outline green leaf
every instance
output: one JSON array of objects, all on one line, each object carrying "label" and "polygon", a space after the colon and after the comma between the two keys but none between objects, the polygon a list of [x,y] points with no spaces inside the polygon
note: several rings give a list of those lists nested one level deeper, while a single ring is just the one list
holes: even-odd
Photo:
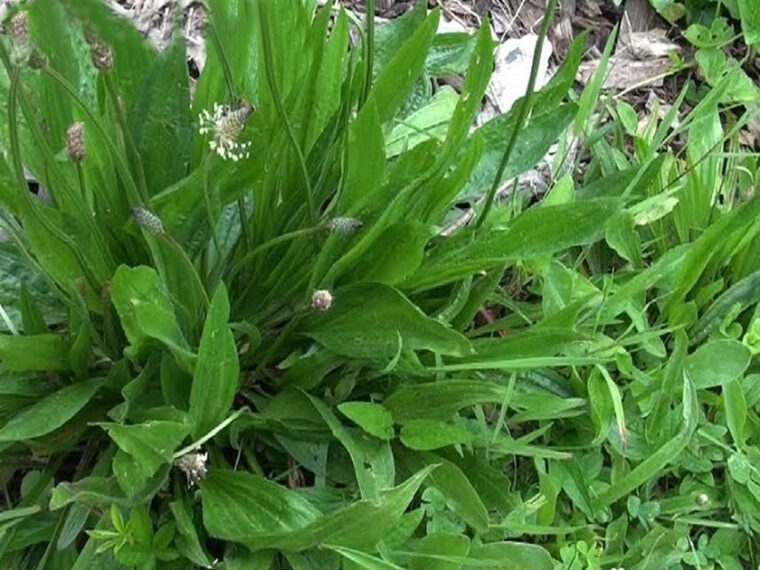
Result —
[{"label": "green leaf", "polygon": [[[55,0],[43,0],[29,6],[30,25],[36,46],[47,56],[48,64],[75,85],[79,85],[79,66],[72,44],[71,30],[61,3]],[[46,119],[46,125],[51,141],[63,141],[67,127],[73,122],[71,98],[60,86],[49,77],[40,77],[41,85],[41,109]]]},{"label": "green leaf", "polygon": [[189,426],[185,423],[160,420],[153,420],[141,424],[127,425],[112,423],[98,423],[102,428],[108,431],[110,436],[122,451],[131,456],[145,469],[145,473],[149,476],[154,474],[162,465],[170,463],[173,458],[173,453],[189,433]]},{"label": "green leaf", "polygon": [[670,463],[678,458],[680,454],[690,441],[699,421],[699,404],[694,383],[687,374],[683,374],[682,411],[683,422],[679,431],[674,437],[665,443],[632,470],[618,479],[597,497],[594,503],[594,508],[598,511],[631,493],[635,489],[655,477]]},{"label": "green leaf", "polygon": [[[28,329],[25,320],[25,316],[29,315],[28,305],[32,304],[40,309],[51,323],[63,321],[64,315],[60,301],[50,289],[49,282],[44,279],[43,275],[16,251],[7,247],[0,247],[0,291],[3,307],[12,321],[18,329],[23,329],[26,334],[39,334],[48,332],[47,326],[43,329],[35,329],[33,322],[28,324],[34,328]],[[0,330],[7,330],[6,323],[0,319]]]},{"label": "green leaf", "polygon": [[425,515],[425,509],[422,507],[406,512],[395,526],[383,538],[382,544],[386,547],[394,549],[399,547],[406,543],[412,537],[422,521]]},{"label": "green leaf", "polygon": [[415,419],[404,424],[400,433],[400,439],[405,446],[414,450],[431,450],[452,445],[457,445],[469,442],[473,439],[473,435],[465,428],[459,425],[430,419]]},{"label": "green leaf", "polygon": [[118,449],[115,454],[112,463],[113,474],[121,488],[132,503],[138,503],[144,496],[144,490],[148,487],[151,477],[155,472],[151,471],[151,467],[143,463],[121,449]]},{"label": "green leaf", "polygon": [[402,567],[396,565],[366,553],[359,550],[344,547],[329,545],[329,544],[324,547],[337,552],[342,556],[355,564],[359,567],[368,570],[403,570]]},{"label": "green leaf", "polygon": [[[577,106],[569,104],[553,107],[532,117],[525,127],[519,133],[514,151],[510,157],[500,182],[505,182],[536,166],[559,136],[570,124],[577,111]],[[484,138],[486,149],[460,195],[467,196],[475,195],[484,191],[492,184],[497,173],[502,156],[515,127],[516,110],[507,114],[498,116],[481,127],[478,131]]]},{"label": "green leaf", "polygon": [[301,530],[275,540],[271,546],[285,550],[302,550],[326,543],[354,548],[367,549],[375,545],[401,518],[422,483],[433,469],[427,468],[414,475],[397,487],[381,492],[376,500],[362,500],[324,517]]},{"label": "green leaf", "polygon": [[369,402],[344,402],[338,405],[340,412],[350,419],[368,433],[376,437],[384,440],[388,440],[392,438],[394,434],[393,425],[393,420],[390,412],[382,405]]},{"label": "green leaf", "polygon": [[401,386],[382,403],[392,414],[395,422],[402,424],[421,419],[439,420],[444,421],[449,420],[461,409],[475,405],[481,404],[502,402],[509,392],[508,388],[488,381],[450,380],[436,382]]},{"label": "green leaf", "polygon": [[742,29],[744,33],[744,40],[747,45],[755,45],[760,44],[760,6],[751,0],[737,0],[741,17],[742,25]]},{"label": "green leaf", "polygon": [[687,357],[685,367],[698,389],[708,388],[725,384],[741,377],[748,367],[752,356],[748,348],[738,341],[730,340],[715,340],[702,345],[692,354]]},{"label": "green leaf", "polygon": [[686,8],[683,3],[672,0],[650,0],[653,7],[658,13],[670,23],[674,23],[683,17],[687,12]]},{"label": "green leaf", "polygon": [[683,301],[699,279],[706,267],[725,243],[729,242],[729,237],[738,233],[746,234],[760,214],[760,199],[756,196],[722,216],[693,241],[686,254],[677,267],[677,274],[674,280],[674,287],[663,310],[664,314],[668,314]]},{"label": "green leaf", "polygon": [[616,27],[608,37],[598,66],[591,79],[587,84],[582,93],[579,102],[577,114],[575,117],[574,128],[576,135],[588,134],[594,123],[589,120],[593,112],[596,107],[603,87],[603,83],[606,76],[611,54],[616,44],[618,30]]},{"label": "green leaf", "polygon": [[628,103],[622,100],[616,101],[616,109],[618,117],[626,133],[631,136],[636,136],[638,125],[638,117],[635,109]]},{"label": "green leaf", "polygon": [[548,552],[541,546],[523,543],[511,542],[495,542],[472,547],[468,555],[469,564],[465,564],[465,569],[472,570],[479,568],[485,568],[491,570],[552,570],[555,566]]},{"label": "green leaf", "polygon": [[380,117],[374,100],[370,99],[363,107],[354,121],[350,125],[348,133],[348,143],[352,151],[348,156],[345,186],[343,193],[340,197],[341,205],[344,211],[353,212],[359,206],[367,203],[374,190],[381,186],[385,176],[386,152]]},{"label": "green leaf", "polygon": [[410,451],[397,447],[396,451],[400,461],[409,471],[416,472],[426,466],[437,466],[427,479],[425,485],[433,487],[446,497],[448,504],[455,513],[478,532],[487,532],[489,525],[488,509],[468,478],[457,465],[438,455],[433,453]]},{"label": "green leaf", "polygon": [[723,384],[722,389],[722,396],[726,417],[726,422],[733,439],[739,449],[743,448],[746,440],[745,427],[748,416],[748,412],[746,400],[743,392],[741,382],[737,379]]},{"label": "green leaf", "polygon": [[175,543],[180,553],[194,563],[205,568],[212,566],[212,562],[204,551],[200,543],[196,528],[193,522],[191,511],[185,497],[181,497],[176,500],[168,503],[177,524],[177,530],[178,534],[175,538]]},{"label": "green leaf", "polygon": [[47,333],[48,328],[41,310],[38,304],[32,296],[27,287],[23,283],[20,292],[20,300],[19,302],[24,332],[28,335],[37,335]]},{"label": "green leaf", "polygon": [[303,326],[303,332],[334,352],[354,357],[374,359],[393,356],[397,354],[400,334],[405,349],[418,350],[430,350],[442,354],[463,356],[471,352],[470,342],[459,333],[428,317],[397,290],[385,285],[373,283],[358,283],[335,290],[333,307],[329,311],[308,317]]},{"label": "green leaf", "polygon": [[54,431],[65,424],[87,405],[103,383],[103,379],[92,379],[65,387],[47,396],[10,419],[0,430],[0,442],[22,441],[42,436]]},{"label": "green leaf", "polygon": [[[272,536],[277,534],[302,528],[319,519],[321,514],[313,505],[300,495],[282,486],[258,476],[226,469],[209,468],[207,478],[199,482],[202,495],[204,525],[211,535],[218,538],[244,543],[257,537]],[[257,549],[268,546],[259,542]]]},{"label": "green leaf", "polygon": [[76,378],[83,378],[87,376],[88,368],[92,360],[93,352],[92,323],[84,321],[76,325],[76,321],[73,318],[70,324],[71,330],[71,344],[69,354],[70,367],[74,372]]},{"label": "green leaf", "polygon": [[127,504],[126,499],[123,495],[114,477],[100,477],[90,476],[73,483],[60,483],[52,490],[49,508],[54,511],[72,503],[92,506],[107,506],[113,504]]},{"label": "green leaf", "polygon": [[193,102],[193,115],[197,115],[201,109],[211,109],[214,103],[221,103],[227,95],[227,86],[225,80],[225,68],[220,51],[225,54],[230,65],[230,72],[247,92],[258,88],[256,73],[259,63],[259,44],[255,19],[256,9],[248,2],[231,2],[227,0],[211,0],[208,5],[209,24],[214,26],[215,33],[212,37],[210,28],[206,45],[207,55],[206,64],[199,78]]},{"label": "green leaf", "polygon": [[611,394],[606,379],[599,374],[591,374],[587,382],[588,397],[591,414],[591,419],[596,430],[596,436],[593,442],[598,445],[605,441],[612,423],[614,412]]},{"label": "green leaf", "polygon": [[492,73],[494,60],[493,56],[494,42],[492,38],[490,25],[487,20],[480,26],[475,39],[476,44],[468,65],[468,72],[461,91],[461,96],[451,119],[445,145],[446,151],[439,156],[439,161],[449,161],[449,153],[456,152],[457,148],[469,133],[473,122],[479,110]]},{"label": "green leaf", "polygon": [[397,18],[393,18],[376,30],[374,46],[374,66],[373,70],[376,76],[390,62],[401,45],[409,39],[425,20],[428,7],[422,2],[415,2],[412,9]]},{"label": "green leaf", "polygon": [[203,330],[195,368],[190,396],[190,407],[189,412],[194,425],[193,432],[195,436],[203,435],[223,420],[231,408],[239,380],[239,364],[236,345],[233,334],[228,324],[230,308],[226,288],[221,283],[212,300]]},{"label": "green leaf", "polygon": [[35,202],[21,201],[20,213],[25,235],[29,242],[30,248],[41,267],[64,291],[72,292],[76,283],[86,283],[84,291],[78,293],[83,294],[90,307],[98,306],[99,302],[90,282],[84,280],[96,264],[103,277],[110,272],[107,268],[101,267],[95,254],[84,261],[82,251],[90,252],[92,248],[93,235],[82,229],[82,222],[63,212],[52,209]]},{"label": "green leaf", "polygon": [[323,544],[356,548],[372,546],[399,520],[422,482],[429,473],[430,468],[418,473],[399,486],[384,492],[374,501],[361,501],[325,516],[298,494],[258,476],[211,468],[205,480],[200,481],[204,513],[204,524],[212,536],[245,544],[253,550],[272,548],[288,551],[301,551]]},{"label": "green leaf", "polygon": [[459,570],[470,548],[470,542],[469,537],[441,532],[436,532],[419,539],[410,541],[408,548],[400,556],[397,552],[398,558],[406,561],[407,567],[413,570]]},{"label": "green leaf", "polygon": [[369,95],[377,105],[377,110],[381,123],[387,121],[393,117],[415,85],[423,70],[426,57],[435,35],[438,24],[439,12],[435,9],[408,39],[397,50],[386,66],[385,65],[375,81]]},{"label": "green leaf", "polygon": [[633,215],[629,212],[625,211],[618,214],[609,219],[605,228],[605,239],[610,247],[624,259],[631,263],[635,269],[642,269],[642,249],[641,240],[639,235],[635,228],[635,221]]},{"label": "green leaf", "polygon": [[169,297],[173,303],[180,328],[184,331],[193,331],[197,323],[197,315],[207,309],[208,299],[196,269],[189,258],[186,251],[181,248],[174,239],[165,234],[157,236],[143,235],[149,247],[155,266]]},{"label": "green leaf", "polygon": [[341,103],[340,93],[344,74],[345,59],[348,55],[349,33],[349,20],[345,11],[341,11],[332,29],[330,37],[325,46],[315,88],[315,98],[303,151],[308,152],[320,134],[328,124]]},{"label": "green leaf", "polygon": [[620,389],[614,381],[608,371],[602,366],[597,364],[597,369],[605,379],[612,402],[618,431],[618,435],[624,446],[627,446],[627,440],[628,438],[622,399]]},{"label": "green leaf", "polygon": [[56,548],[60,551],[65,549],[77,540],[81,533],[87,523],[90,513],[90,508],[77,504],[71,507],[66,515],[64,523],[56,542]]},{"label": "green leaf", "polygon": [[426,105],[417,110],[396,125],[385,140],[387,157],[392,158],[404,152],[429,139],[443,140],[446,135],[452,114],[459,100],[459,96],[451,87],[444,87],[435,94]]},{"label": "green leaf", "polygon": [[473,233],[463,232],[432,249],[420,269],[403,283],[404,288],[427,289],[456,280],[479,271],[502,265],[507,261],[524,259],[553,254],[573,246],[591,244],[602,236],[605,222],[620,208],[617,199],[595,199],[567,204],[529,209],[518,216],[507,229],[491,229],[481,239],[473,239]]},{"label": "green leaf", "polygon": [[33,514],[35,514],[41,511],[41,507],[38,505],[32,505],[34,506],[16,508],[0,512],[0,523],[3,523],[20,518],[24,518]]},{"label": "green leaf", "polygon": [[428,74],[435,77],[450,75],[464,75],[468,69],[476,44],[476,37],[466,33],[444,33],[437,34],[426,60],[425,67]]},{"label": "green leaf", "polygon": [[567,51],[565,59],[561,66],[553,75],[550,81],[539,91],[535,95],[534,106],[535,112],[542,112],[562,102],[574,84],[578,75],[578,70],[584,55],[589,31],[584,31],[576,36]]},{"label": "green leaf", "polygon": [[365,455],[363,448],[347,429],[341,423],[329,407],[321,400],[313,396],[308,395],[309,400],[318,413],[329,428],[333,435],[349,453],[354,469],[356,479],[363,498],[368,499],[373,499],[377,497],[377,487],[375,477],[371,470],[371,463]]},{"label": "green leaf", "polygon": [[371,245],[347,276],[347,281],[372,281],[391,285],[395,285],[417,270],[422,262],[425,246],[435,232],[434,228],[415,220],[409,220],[394,224],[385,229],[378,239]]},{"label": "green leaf", "polygon": [[33,371],[63,371],[71,369],[69,359],[69,347],[62,335],[54,334],[43,334],[27,336],[15,336],[0,334],[0,359],[7,370],[16,372]]},{"label": "green leaf", "polygon": [[276,552],[267,550],[254,552],[243,546],[233,543],[228,543],[225,548],[224,563],[226,570],[270,570],[274,565]]},{"label": "green leaf", "polygon": [[130,127],[140,156],[150,194],[155,194],[183,178],[186,173],[193,141],[194,127],[190,112],[190,99],[185,45],[181,35],[177,33],[169,44],[152,62],[146,72],[130,117]]},{"label": "green leaf", "polygon": [[129,357],[138,357],[147,347],[151,339],[158,340],[170,348],[180,362],[186,363],[191,355],[189,347],[178,324],[169,295],[155,270],[144,266],[132,268],[122,265],[117,270],[112,280],[110,289],[112,301],[119,315],[124,331],[131,346],[124,351]]}]

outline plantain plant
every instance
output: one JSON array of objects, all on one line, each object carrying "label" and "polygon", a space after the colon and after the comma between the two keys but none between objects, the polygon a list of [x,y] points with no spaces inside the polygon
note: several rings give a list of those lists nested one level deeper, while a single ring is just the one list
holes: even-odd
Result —
[{"label": "plantain plant", "polygon": [[[717,385],[703,373],[682,374],[719,351],[730,355],[732,383],[749,367],[749,349],[738,340],[714,339],[731,303],[714,287],[691,302],[692,288],[732,265],[730,297],[752,307],[746,283],[758,268],[751,255],[758,201],[737,198],[711,229],[693,235],[686,208],[673,210],[673,190],[661,182],[683,165],[663,147],[670,122],[637,141],[637,156],[627,166],[589,126],[599,96],[600,79],[568,101],[586,38],[576,40],[550,83],[477,130],[472,129],[492,73],[494,44],[487,20],[475,34],[437,34],[440,13],[423,3],[378,30],[336,5],[304,0],[207,0],[206,62],[198,79],[189,75],[185,43],[179,32],[161,52],[98,0],[34,0],[9,14],[0,54],[5,71],[0,86],[8,107],[0,128],[0,319],[0,474],[7,508],[0,513],[0,567],[41,569],[144,568],[568,568],[579,551],[590,561],[607,524],[609,564],[648,564],[646,548],[625,553],[615,532],[669,547],[690,530],[667,532],[629,505],[636,488],[669,472],[670,462],[694,442],[700,417],[696,390]],[[592,156],[583,189],[554,165],[549,196],[539,202],[505,184],[533,167],[556,141],[568,153],[573,132]],[[725,400],[739,406],[741,386],[725,382]],[[718,110],[718,96],[677,131]],[[463,74],[459,92],[439,79]],[[700,223],[710,224],[710,204],[700,203]],[[757,452],[741,443],[735,464]],[[686,491],[702,497],[705,482],[698,479]],[[702,347],[683,363],[690,340]],[[663,300],[663,279],[676,288]],[[667,494],[667,485],[646,492]]]}]

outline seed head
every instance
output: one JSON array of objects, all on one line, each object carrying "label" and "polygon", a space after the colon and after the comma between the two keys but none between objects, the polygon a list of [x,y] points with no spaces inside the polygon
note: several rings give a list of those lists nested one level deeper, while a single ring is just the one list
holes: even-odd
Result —
[{"label": "seed head", "polygon": [[314,310],[323,312],[329,310],[333,303],[333,297],[329,290],[315,290],[312,296],[312,307]]},{"label": "seed head", "polygon": [[199,133],[203,135],[210,134],[212,137],[208,146],[222,158],[237,161],[250,156],[249,150],[251,142],[239,142],[238,139],[254,109],[250,103],[243,102],[238,108],[234,109],[227,105],[214,104],[213,113],[206,110],[202,111],[199,118],[200,124]]},{"label": "seed head", "polygon": [[113,53],[110,47],[107,45],[91,31],[87,31],[85,34],[85,38],[91,48],[92,61],[95,68],[102,71],[109,71],[113,66]]},{"label": "seed head", "polygon": [[24,11],[19,11],[11,18],[10,29],[10,33],[11,39],[15,42],[29,42],[30,38],[28,20],[28,12]]},{"label": "seed head", "polygon": [[201,480],[206,478],[207,472],[206,463],[209,456],[205,453],[191,453],[183,456],[176,460],[175,464],[185,475],[188,481],[188,487],[189,487]]},{"label": "seed head", "polygon": [[328,223],[328,228],[331,233],[342,235],[349,235],[354,233],[360,229],[363,225],[362,221],[356,218],[344,217],[338,217],[331,219]]},{"label": "seed head", "polygon": [[105,71],[109,71],[113,66],[113,52],[109,47],[102,43],[99,43],[93,47],[93,64],[98,70]]},{"label": "seed head", "polygon": [[10,57],[13,65],[22,66],[27,64],[34,50],[34,48],[29,31],[28,14],[26,11],[20,11],[15,14],[11,20],[10,29],[11,44],[12,44]]},{"label": "seed head", "polygon": [[85,137],[85,125],[81,122],[75,122],[67,128],[66,141],[65,145],[68,156],[75,162],[80,162],[86,157],[87,151]]},{"label": "seed head", "polygon": [[37,49],[35,48],[32,52],[29,59],[29,67],[32,69],[39,70],[46,66],[48,62],[46,55]]},{"label": "seed head", "polygon": [[133,216],[137,224],[150,235],[157,236],[164,233],[164,227],[159,217],[152,212],[141,206],[135,206],[131,208]]}]

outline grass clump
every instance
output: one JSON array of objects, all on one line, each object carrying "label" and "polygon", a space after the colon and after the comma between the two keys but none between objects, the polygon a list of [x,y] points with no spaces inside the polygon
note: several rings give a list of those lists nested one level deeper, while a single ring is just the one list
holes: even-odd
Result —
[{"label": "grass clump", "polygon": [[[727,96],[731,75],[719,78],[697,102],[685,91],[670,111],[638,124],[623,102],[601,95],[601,73],[579,96],[572,90],[585,39],[577,39],[553,80],[506,113],[471,131],[492,72],[494,46],[487,22],[475,35],[436,35],[439,13],[420,5],[377,31],[334,6],[287,0],[209,0],[206,66],[192,87],[181,37],[160,53],[97,0],[36,0],[12,17],[0,54],[5,70],[0,89],[7,102],[0,163],[1,246],[0,470],[6,508],[0,513],[0,566],[11,568],[521,568],[740,568],[757,565],[755,532],[760,524],[757,463],[758,242],[760,203],[754,196],[756,157],[732,152],[752,113]],[[503,185],[534,166],[558,142],[549,193],[539,200],[517,191],[502,201]],[[432,78],[464,73],[461,93],[446,86],[432,93]],[[461,222],[465,210],[474,210],[475,222]]]}]

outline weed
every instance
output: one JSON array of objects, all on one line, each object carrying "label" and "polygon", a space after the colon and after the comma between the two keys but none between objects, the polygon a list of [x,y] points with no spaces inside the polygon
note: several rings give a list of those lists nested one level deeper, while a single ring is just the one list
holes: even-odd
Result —
[{"label": "weed", "polygon": [[[487,22],[475,35],[436,35],[439,13],[422,3],[377,31],[336,6],[288,0],[208,0],[207,64],[191,89],[183,41],[178,36],[160,53],[98,0],[35,0],[13,14],[0,53],[6,73],[0,84],[8,108],[0,132],[0,225],[7,239],[0,248],[0,395],[0,474],[7,508],[0,513],[0,566],[10,568],[521,568],[741,568],[756,564],[760,509],[757,426],[758,214],[755,156],[734,157],[740,129],[753,118],[732,94],[733,74],[713,74],[696,105],[685,91],[670,111],[638,125],[635,111],[602,93],[604,67],[579,97],[572,90],[585,39],[578,37],[552,81],[504,114],[471,131],[492,71],[494,46]],[[517,192],[502,202],[497,190],[531,168],[558,140],[560,149],[575,148],[586,169],[566,174],[567,153],[557,153],[548,195],[539,200]],[[462,89],[431,92],[431,78],[465,72]],[[457,219],[464,203],[476,212],[474,224]]]}]

